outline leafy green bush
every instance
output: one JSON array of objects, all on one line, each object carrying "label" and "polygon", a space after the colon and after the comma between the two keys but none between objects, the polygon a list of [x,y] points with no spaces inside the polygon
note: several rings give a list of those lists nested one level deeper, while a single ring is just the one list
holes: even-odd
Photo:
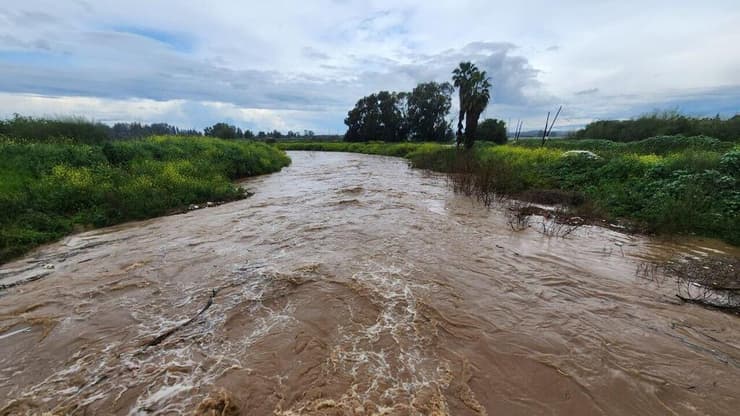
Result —
[{"label": "leafy green bush", "polygon": [[737,179],[740,179],[740,148],[735,148],[721,157],[719,164],[719,169],[724,173],[733,176]]}]

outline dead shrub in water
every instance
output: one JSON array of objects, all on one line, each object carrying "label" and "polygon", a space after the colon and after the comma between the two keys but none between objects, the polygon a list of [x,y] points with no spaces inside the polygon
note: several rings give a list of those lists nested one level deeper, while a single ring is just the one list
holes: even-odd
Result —
[{"label": "dead shrub in water", "polygon": [[542,217],[542,221],[540,222],[541,230],[538,226],[538,230],[544,235],[550,237],[565,238],[581,227],[584,223],[580,217],[570,217],[565,211],[557,210]]},{"label": "dead shrub in water", "polygon": [[522,231],[530,227],[531,210],[529,209],[531,205],[522,203],[518,201],[514,201],[508,208],[506,212],[507,223],[513,231]]},{"label": "dead shrub in water", "polygon": [[507,200],[509,195],[515,191],[515,177],[511,167],[505,164],[482,163],[469,152],[461,152],[456,155],[453,172],[448,174],[448,181],[454,192],[474,197],[488,207],[497,202],[501,203]]},{"label": "dead shrub in water", "polygon": [[533,226],[532,219],[535,216],[541,218],[539,222],[534,224],[536,230],[542,234],[549,237],[565,238],[586,223],[581,217],[571,215],[564,209],[551,210],[531,204],[515,201],[509,204],[506,214],[507,222],[510,227],[513,231],[521,231]]},{"label": "dead shrub in water", "polygon": [[654,262],[646,261],[639,264],[634,275],[639,278],[650,282],[655,283],[660,286],[665,283],[669,279],[665,272],[665,264],[658,263]]},{"label": "dead shrub in water", "polygon": [[740,315],[740,259],[716,256],[706,258],[689,257],[676,261],[668,262],[665,266],[666,272],[670,275],[675,277],[677,288],[677,297],[685,301],[702,304],[729,310]]},{"label": "dead shrub in water", "polygon": [[736,314],[740,315],[740,264],[740,259],[721,256],[711,256],[707,257],[687,257],[661,262],[645,262],[639,265],[636,271],[636,277],[661,285],[667,282],[674,282],[676,286],[676,296],[683,301],[721,309]]}]

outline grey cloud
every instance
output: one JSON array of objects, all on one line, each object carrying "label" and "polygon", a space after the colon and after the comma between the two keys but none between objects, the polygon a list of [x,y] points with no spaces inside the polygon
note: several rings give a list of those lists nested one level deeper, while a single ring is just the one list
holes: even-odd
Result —
[{"label": "grey cloud", "polygon": [[577,95],[590,95],[595,94],[599,92],[599,88],[590,88],[592,89],[587,89],[575,92],[574,94]]},{"label": "grey cloud", "polygon": [[[565,100],[564,117],[585,118],[634,111],[643,103],[677,102],[691,108],[710,108],[711,104],[700,104],[702,91],[691,97],[671,96],[667,88],[738,83],[737,58],[717,47],[717,53],[669,65],[674,82],[652,82],[656,65],[635,56],[649,56],[640,46],[662,47],[654,59],[674,58],[686,39],[706,41],[733,39],[737,26],[715,31],[702,26],[688,28],[677,25],[658,7],[647,8],[645,16],[653,16],[672,41],[647,45],[629,34],[636,28],[629,20],[611,18],[633,15],[632,7],[617,2],[603,19],[583,21],[574,10],[583,10],[583,3],[569,2],[560,8],[559,24],[546,34],[534,29],[521,36],[521,24],[533,20],[532,13],[550,13],[537,10],[519,11],[493,9],[461,0],[453,6],[427,7],[424,3],[386,0],[372,2],[327,0],[318,5],[296,3],[288,9],[274,2],[245,4],[236,0],[215,2],[206,13],[198,2],[149,2],[24,0],[0,11],[0,69],[0,91],[46,95],[104,97],[114,100],[136,98],[234,103],[241,108],[261,108],[291,111],[302,109],[332,117],[335,124],[341,126],[342,115],[362,96],[381,89],[407,91],[420,81],[450,81],[451,71],[461,61],[472,61],[487,72],[493,84],[493,98],[489,111],[504,118],[528,115],[537,120]],[[144,36],[116,33],[111,27],[133,22],[172,33],[184,30],[196,40],[192,50],[177,51]],[[613,62],[644,62],[644,67],[636,68],[626,76],[612,76]],[[736,88],[729,96],[706,95],[721,108],[739,108]],[[582,32],[598,28],[606,21],[615,23],[603,34],[595,30],[589,45],[577,45]],[[717,15],[737,8],[727,0],[723,5],[712,5]],[[700,64],[716,57],[715,71],[705,76],[709,68]],[[488,39],[517,39],[517,43],[482,41]],[[541,73],[532,62],[541,62],[548,74]],[[551,96],[549,89],[562,91],[562,97]]]},{"label": "grey cloud", "polygon": [[408,78],[414,82],[421,82],[430,80],[443,81],[449,81],[451,77],[451,72],[461,61],[472,61],[480,68],[486,71],[491,80],[493,87],[493,102],[504,104],[524,104],[528,102],[529,98],[526,93],[528,89],[536,89],[541,86],[537,79],[538,71],[532,67],[526,58],[512,53],[517,47],[510,43],[500,42],[476,42],[467,45],[457,50],[448,50],[436,55],[428,55],[418,56],[414,63],[401,65],[392,72],[406,74]]},{"label": "grey cloud", "polygon": [[[18,63],[0,67],[0,90],[8,92],[102,97],[116,99],[143,98],[168,101],[173,99],[226,102],[249,108],[287,109],[317,111],[347,111],[360,96],[382,89],[395,90],[410,90],[416,83],[433,80],[448,81],[452,70],[461,60],[474,60],[492,78],[494,102],[505,104],[523,104],[527,102],[525,88],[537,88],[536,72],[523,57],[512,55],[513,45],[506,43],[478,43],[432,55],[412,56],[412,63],[402,63],[394,59],[378,56],[358,57],[351,65],[333,67],[338,76],[251,70],[235,70],[173,53],[155,42],[141,37],[115,32],[89,32],[83,35],[88,42],[94,42],[99,49],[90,52],[103,63],[72,67],[58,66],[42,68]],[[363,72],[356,68],[368,68]]]},{"label": "grey cloud", "polygon": [[15,16],[19,23],[26,25],[33,25],[37,24],[42,25],[46,24],[55,23],[59,21],[59,19],[47,13],[38,11],[24,11]]},{"label": "grey cloud", "polygon": [[307,46],[302,49],[302,55],[310,59],[319,60],[326,60],[330,59],[330,56],[316,49],[309,46]]}]

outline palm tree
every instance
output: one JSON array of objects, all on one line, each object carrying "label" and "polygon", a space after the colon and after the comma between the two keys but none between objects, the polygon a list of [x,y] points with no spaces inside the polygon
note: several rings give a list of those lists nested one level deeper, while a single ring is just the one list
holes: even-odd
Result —
[{"label": "palm tree", "polygon": [[485,71],[481,71],[473,64],[469,62],[462,62],[453,72],[453,81],[455,86],[459,88],[460,100],[460,109],[458,121],[457,144],[459,146],[463,140],[463,121],[465,121],[464,142],[466,149],[472,148],[474,142],[479,118],[481,113],[485,110],[490,100],[490,92],[491,84]]},{"label": "palm tree", "polygon": [[459,98],[460,106],[456,136],[458,148],[462,142],[463,130],[463,122],[465,118],[465,107],[464,105],[469,94],[470,86],[470,81],[473,74],[478,69],[470,62],[461,62],[458,68],[453,70],[453,85],[459,89]]}]

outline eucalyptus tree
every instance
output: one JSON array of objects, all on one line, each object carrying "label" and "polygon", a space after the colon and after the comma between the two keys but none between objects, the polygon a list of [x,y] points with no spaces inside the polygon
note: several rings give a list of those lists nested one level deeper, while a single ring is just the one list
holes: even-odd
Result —
[{"label": "eucalyptus tree", "polygon": [[386,91],[381,91],[376,94],[372,94],[358,100],[354,108],[350,110],[344,121],[348,128],[343,140],[357,142],[362,141],[379,140],[391,142],[406,141],[408,132],[405,114],[405,106],[406,94]]},{"label": "eucalyptus tree", "polygon": [[451,139],[452,135],[450,124],[446,119],[451,107],[451,95],[455,89],[448,83],[428,82],[419,84],[406,97],[406,116],[410,139],[414,141],[446,141]]}]

